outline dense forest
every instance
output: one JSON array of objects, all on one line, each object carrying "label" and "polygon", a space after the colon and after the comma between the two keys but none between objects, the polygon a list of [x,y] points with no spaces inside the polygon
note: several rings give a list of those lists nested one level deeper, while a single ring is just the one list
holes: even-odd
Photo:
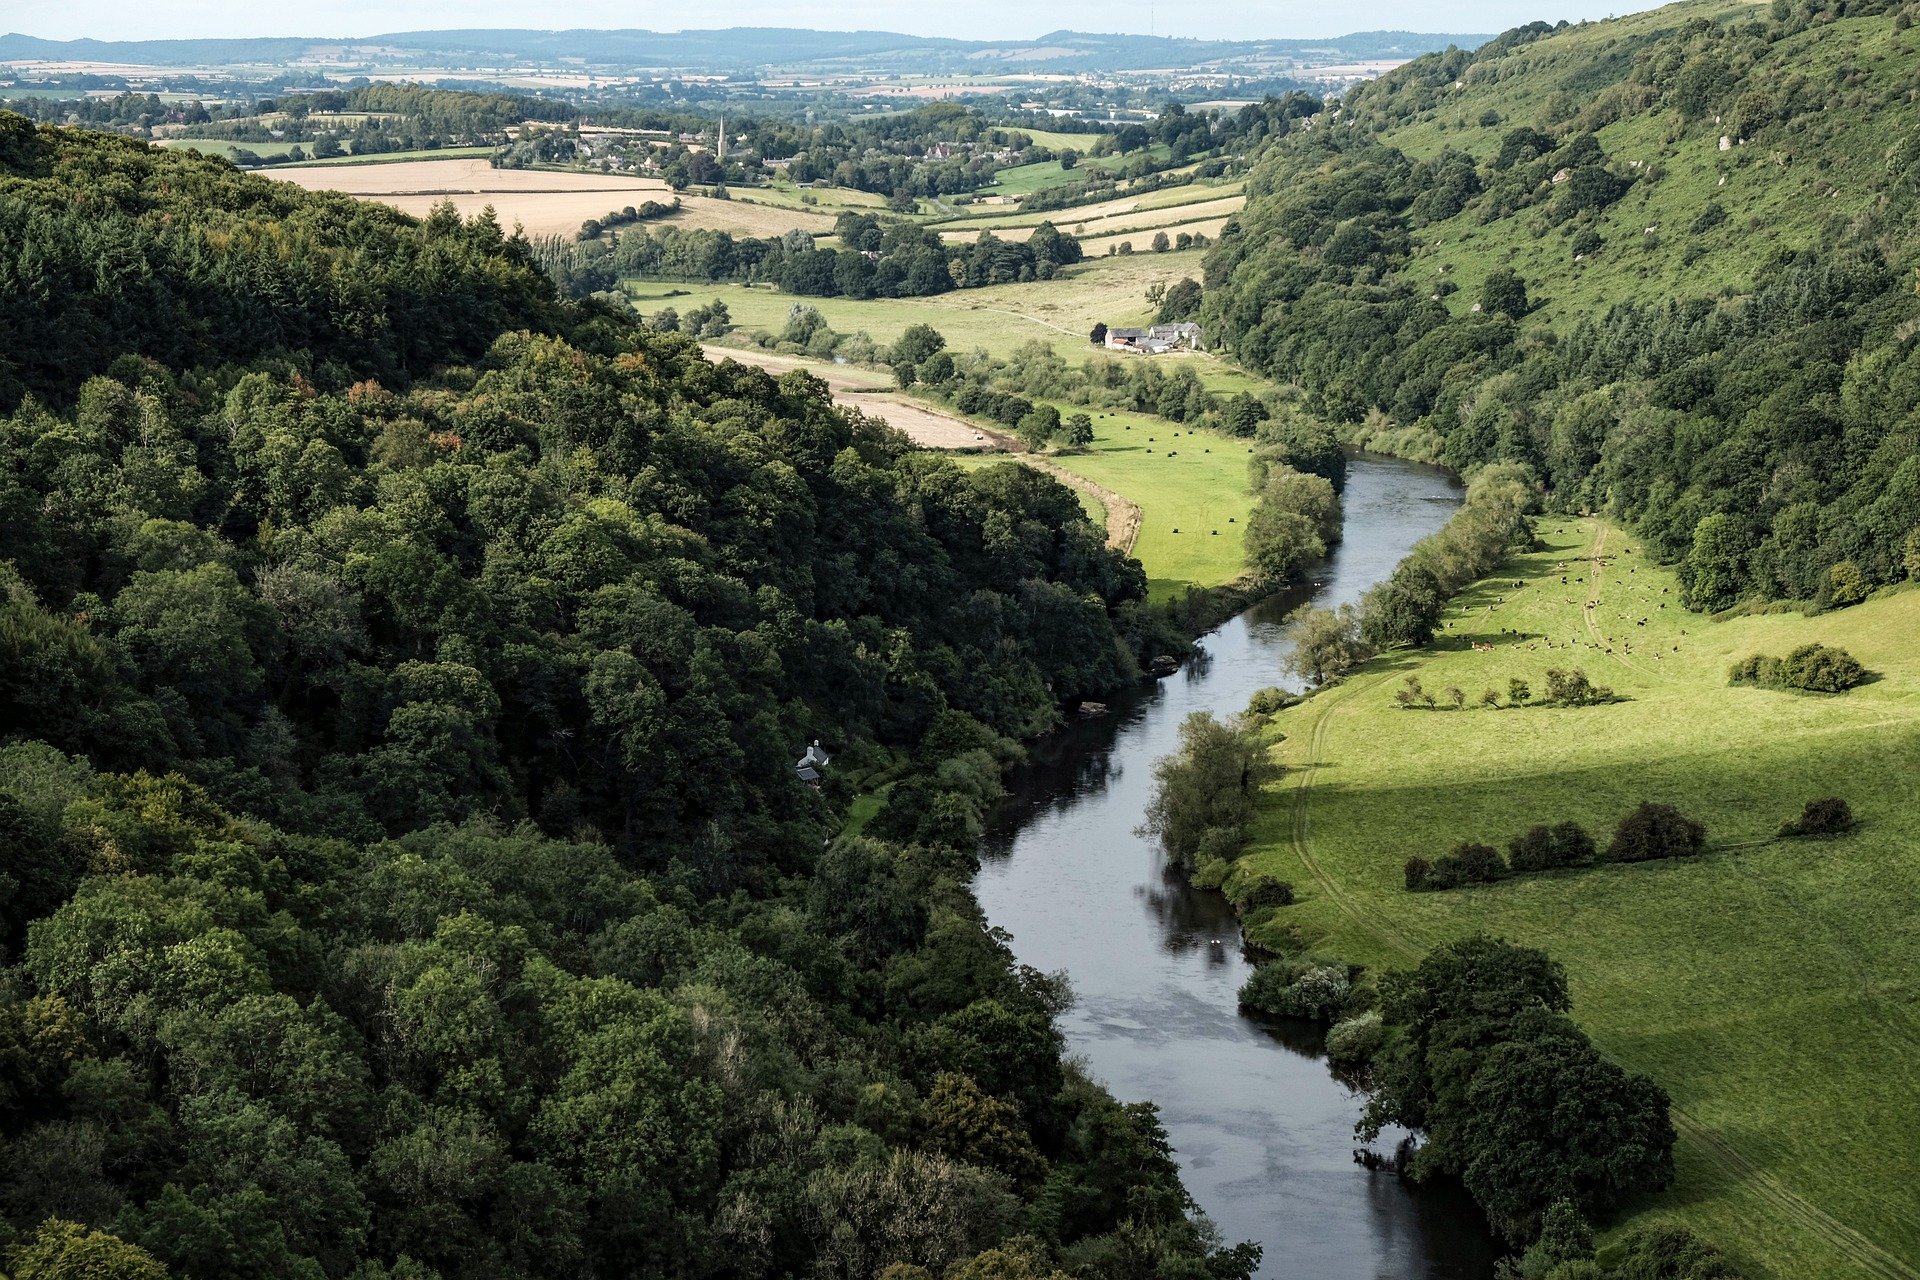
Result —
[{"label": "dense forest", "polygon": [[[0,1242],[13,1275],[126,1277],[937,1276],[1232,1277],[1249,1275],[1258,1250],[1221,1248],[1186,1197],[1152,1106],[1118,1104],[1061,1057],[1062,983],[1016,966],[966,889],[981,818],[1020,739],[1054,723],[1061,705],[1137,678],[1138,658],[1181,643],[1066,488],[1018,466],[967,473],[832,403],[819,381],[702,361],[691,341],[555,295],[525,246],[486,220],[426,219],[240,175],[222,161],[0,115],[0,236],[11,246],[0,304],[0,825]],[[887,787],[859,835],[844,830],[853,793]],[[811,741],[832,757],[815,789],[793,763]]]},{"label": "dense forest", "polygon": [[[1430,55],[1348,94],[1339,110],[1265,148],[1245,214],[1228,227],[1206,263],[1207,332],[1249,367],[1303,387],[1312,410],[1350,431],[1464,469],[1499,460],[1523,463],[1546,484],[1556,510],[1602,509],[1628,521],[1660,556],[1679,563],[1689,605],[1715,611],[1754,597],[1848,604],[1920,562],[1920,445],[1913,414],[1920,397],[1913,270],[1917,199],[1911,60],[1898,58],[1907,21],[1892,5],[1779,0],[1770,7],[1691,5],[1647,15],[1634,35],[1534,23],[1474,51]],[[1530,279],[1508,265],[1524,254],[1560,256]],[[1477,289],[1454,284],[1452,262],[1480,273]]]}]

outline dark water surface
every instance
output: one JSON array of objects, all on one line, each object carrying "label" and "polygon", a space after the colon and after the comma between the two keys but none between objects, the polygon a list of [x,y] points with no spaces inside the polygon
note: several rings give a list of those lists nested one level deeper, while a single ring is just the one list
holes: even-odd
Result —
[{"label": "dark water surface", "polygon": [[1158,1103],[1189,1189],[1229,1242],[1252,1238],[1265,1246],[1261,1276],[1324,1280],[1490,1276],[1496,1254],[1477,1212],[1463,1194],[1418,1189],[1354,1165],[1352,1127],[1363,1101],[1329,1074],[1313,1027],[1278,1020],[1264,1025],[1239,1014],[1235,993],[1249,974],[1232,909],[1218,893],[1195,891],[1168,873],[1156,844],[1135,834],[1148,802],[1154,762],[1175,749],[1178,725],[1191,711],[1238,714],[1258,688],[1289,683],[1279,665],[1288,648],[1280,620],[1300,602],[1347,603],[1387,576],[1415,542],[1440,527],[1460,502],[1460,487],[1440,471],[1387,459],[1360,456],[1352,462],[1346,494],[1345,540],[1314,586],[1255,607],[1205,638],[1201,657],[1168,680],[1116,698],[1107,716],[1077,724],[1037,745],[988,832],[976,891],[990,922],[1010,931],[1019,960],[1045,971],[1067,970],[1078,1001],[1062,1021],[1070,1046],[1122,1100]]}]

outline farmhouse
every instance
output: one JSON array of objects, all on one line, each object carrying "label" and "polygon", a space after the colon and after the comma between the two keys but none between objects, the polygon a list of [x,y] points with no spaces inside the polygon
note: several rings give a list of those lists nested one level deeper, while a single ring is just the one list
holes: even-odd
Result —
[{"label": "farmhouse", "polygon": [[1108,349],[1148,354],[1162,354],[1177,350],[1204,351],[1204,335],[1199,325],[1190,321],[1139,328],[1112,327],[1107,329],[1104,344]]}]

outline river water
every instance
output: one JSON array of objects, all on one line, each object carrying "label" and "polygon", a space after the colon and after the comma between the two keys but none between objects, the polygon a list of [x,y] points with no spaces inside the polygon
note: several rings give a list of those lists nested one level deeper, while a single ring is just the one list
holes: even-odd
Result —
[{"label": "river water", "polygon": [[1157,1102],[1190,1191],[1229,1242],[1252,1238],[1265,1247],[1261,1276],[1321,1280],[1490,1276],[1497,1255],[1477,1210],[1459,1189],[1418,1188],[1353,1164],[1353,1126],[1364,1101],[1329,1074],[1314,1027],[1280,1020],[1257,1022],[1238,1012],[1236,992],[1249,974],[1232,909],[1220,894],[1193,890],[1168,870],[1155,842],[1135,834],[1149,799],[1154,762],[1175,750],[1178,724],[1194,710],[1236,715],[1258,688],[1289,683],[1280,668],[1289,645],[1280,621],[1301,602],[1348,603],[1388,575],[1416,541],[1440,527],[1460,502],[1460,486],[1440,470],[1364,455],[1350,462],[1343,542],[1313,585],[1255,607],[1205,637],[1199,657],[1170,679],[1115,697],[1106,716],[1077,723],[1033,747],[1032,760],[1009,778],[1010,796],[990,824],[975,890],[990,922],[1011,932],[1018,959],[1044,971],[1067,971],[1077,998],[1062,1022],[1070,1047],[1121,1100]]}]

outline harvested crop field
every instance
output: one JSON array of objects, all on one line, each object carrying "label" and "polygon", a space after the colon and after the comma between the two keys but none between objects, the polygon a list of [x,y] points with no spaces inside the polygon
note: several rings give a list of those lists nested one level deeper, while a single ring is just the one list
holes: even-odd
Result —
[{"label": "harvested crop field", "polygon": [[1010,447],[1007,439],[967,421],[911,399],[893,387],[890,378],[872,372],[756,350],[706,344],[702,350],[713,361],[728,359],[764,369],[775,377],[801,368],[826,382],[836,402],[885,421],[921,446],[936,449],[1000,449]]},{"label": "harvested crop field", "polygon": [[[571,235],[587,220],[648,199],[664,203],[674,198],[671,189],[659,180],[619,175],[493,168],[483,157],[358,166],[286,166],[271,171],[270,176],[313,190],[330,190],[389,205],[419,218],[447,199],[465,216],[473,216],[490,206],[504,227],[521,226],[528,235]],[[668,221],[682,227],[722,229],[749,235],[775,235],[797,227],[819,232],[832,229],[831,216],[770,207],[744,201],[682,195],[682,210]]]}]

